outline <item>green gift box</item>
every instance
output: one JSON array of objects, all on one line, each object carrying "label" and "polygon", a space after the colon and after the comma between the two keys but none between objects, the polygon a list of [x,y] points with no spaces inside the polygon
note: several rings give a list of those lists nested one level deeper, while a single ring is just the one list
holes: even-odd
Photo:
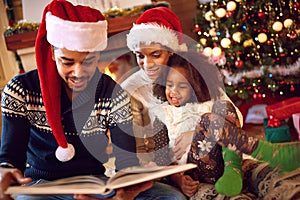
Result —
[{"label": "green gift box", "polygon": [[290,142],[291,141],[291,137],[289,127],[288,125],[284,124],[278,127],[271,127],[267,126],[268,122],[268,119],[265,119],[264,122],[264,126],[266,138],[267,141],[274,143],[286,142]]}]

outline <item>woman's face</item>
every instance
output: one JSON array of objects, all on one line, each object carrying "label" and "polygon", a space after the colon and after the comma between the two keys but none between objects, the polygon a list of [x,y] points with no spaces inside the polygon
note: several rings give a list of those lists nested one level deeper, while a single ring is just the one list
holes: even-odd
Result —
[{"label": "woman's face", "polygon": [[188,102],[191,98],[192,92],[192,88],[189,82],[188,83],[188,78],[185,70],[184,69],[179,67],[173,66],[169,71],[167,76],[166,83],[166,91],[165,91],[167,99],[170,105],[177,106],[181,106]]},{"label": "woman's face", "polygon": [[141,44],[139,48],[137,48],[135,52],[136,56],[137,62],[140,68],[142,68],[151,80],[154,80],[158,78],[167,65],[171,53],[164,48],[163,47],[163,46],[157,43],[151,43],[150,45],[142,44]]}]

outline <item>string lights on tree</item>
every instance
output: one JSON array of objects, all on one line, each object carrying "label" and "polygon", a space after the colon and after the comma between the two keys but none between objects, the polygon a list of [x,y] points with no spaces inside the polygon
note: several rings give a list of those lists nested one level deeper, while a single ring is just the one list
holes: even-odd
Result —
[{"label": "string lights on tree", "polygon": [[263,98],[270,94],[274,95],[293,95],[295,88],[300,82],[300,4],[299,0],[224,0],[204,1],[198,0],[198,9],[199,11],[195,17],[195,22],[194,31],[199,42],[198,48],[214,63],[219,67],[224,76],[226,91],[230,96],[236,96],[242,99],[257,98]]}]

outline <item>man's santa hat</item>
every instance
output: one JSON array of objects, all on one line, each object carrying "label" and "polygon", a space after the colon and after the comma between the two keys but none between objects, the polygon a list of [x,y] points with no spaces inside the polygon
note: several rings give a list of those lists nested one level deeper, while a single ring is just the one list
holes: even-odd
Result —
[{"label": "man's santa hat", "polygon": [[127,37],[127,45],[130,50],[134,52],[138,48],[141,43],[148,45],[152,43],[159,43],[173,51],[187,51],[187,47],[184,42],[181,24],[176,14],[167,7],[155,7],[144,12],[137,20],[133,25]]},{"label": "man's santa hat", "polygon": [[48,121],[59,147],[57,149],[55,153],[57,159],[63,162],[71,160],[75,153],[74,147],[67,142],[61,120],[61,107],[60,103],[61,95],[61,85],[62,81],[57,71],[56,64],[52,57],[51,46],[59,48],[65,48],[69,50],[81,52],[87,52],[100,51],[106,48],[107,42],[107,22],[100,11],[87,6],[78,5],[76,6],[69,2],[64,0],[53,0],[45,7],[35,43],[36,61],[40,82],[43,100]]}]

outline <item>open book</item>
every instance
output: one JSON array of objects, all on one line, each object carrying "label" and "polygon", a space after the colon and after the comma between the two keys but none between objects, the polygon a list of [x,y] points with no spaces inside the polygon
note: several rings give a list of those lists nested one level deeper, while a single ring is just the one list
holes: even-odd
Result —
[{"label": "open book", "polygon": [[118,171],[114,176],[108,179],[106,183],[102,180],[94,176],[90,176],[86,175],[82,176],[77,176],[55,180],[55,181],[28,186],[11,186],[4,192],[7,194],[72,194],[76,193],[77,194],[104,195],[108,195],[114,192],[114,189],[122,188],[140,183],[157,179],[177,173],[186,171],[196,167],[196,165],[189,163],[190,164],[176,165],[165,166],[143,167],[133,167],[127,168],[123,170]]}]

